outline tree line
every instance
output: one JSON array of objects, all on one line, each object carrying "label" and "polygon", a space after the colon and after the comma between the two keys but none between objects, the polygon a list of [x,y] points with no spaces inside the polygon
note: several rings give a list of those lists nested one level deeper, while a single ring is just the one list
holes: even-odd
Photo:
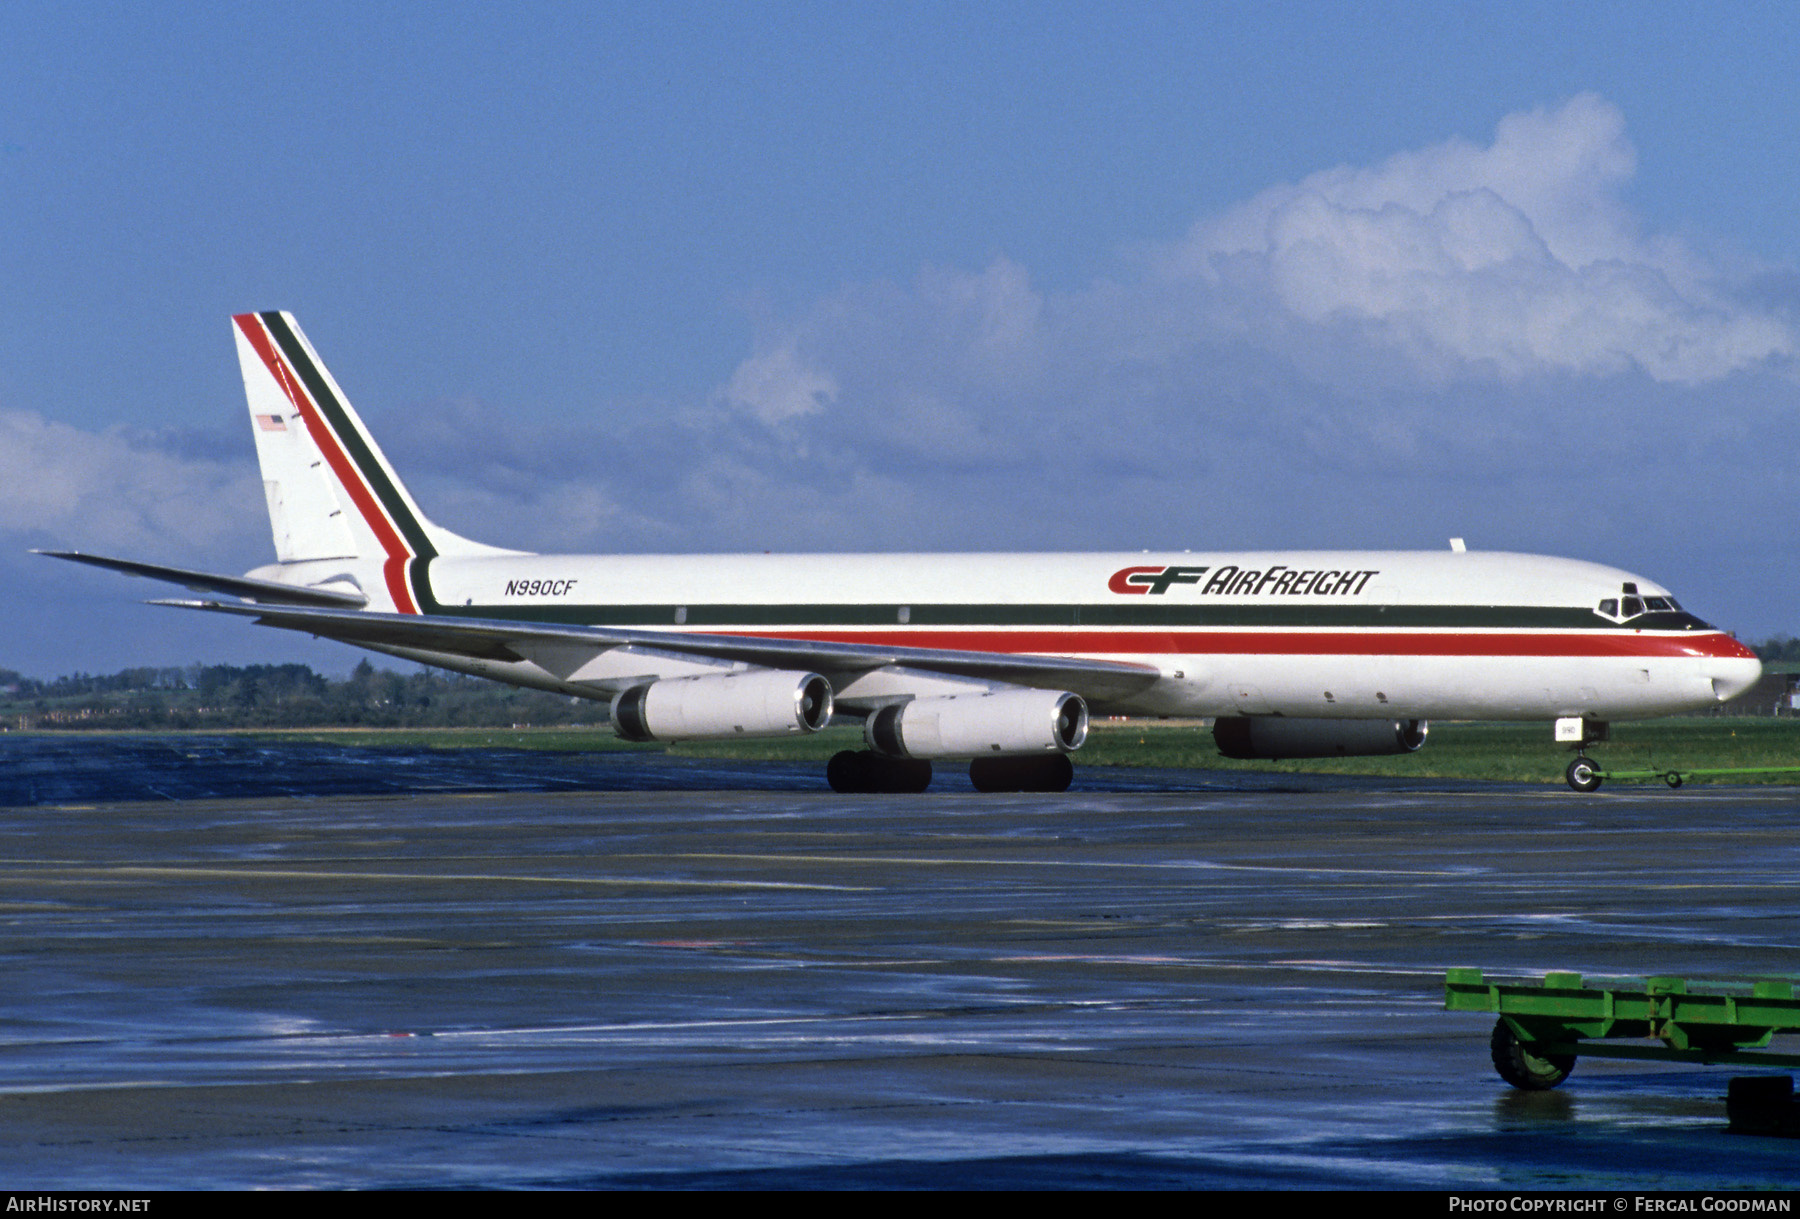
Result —
[{"label": "tree line", "polygon": [[1800,639],[1782,635],[1760,643],[1748,644],[1763,662],[1800,662]]},{"label": "tree line", "polygon": [[347,678],[317,675],[308,665],[196,665],[166,668],[130,668],[108,675],[78,673],[43,681],[0,668],[0,728],[186,729],[212,727],[500,727],[517,724],[564,725],[606,722],[605,703],[507,686],[459,674],[429,670],[405,673],[377,669],[364,659]]}]

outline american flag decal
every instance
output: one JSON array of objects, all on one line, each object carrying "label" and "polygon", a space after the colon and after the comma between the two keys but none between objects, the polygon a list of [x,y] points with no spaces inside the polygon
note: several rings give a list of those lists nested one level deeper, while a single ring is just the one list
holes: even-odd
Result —
[{"label": "american flag decal", "polygon": [[281,415],[277,414],[259,414],[254,417],[259,428],[264,431],[287,431],[286,424]]}]

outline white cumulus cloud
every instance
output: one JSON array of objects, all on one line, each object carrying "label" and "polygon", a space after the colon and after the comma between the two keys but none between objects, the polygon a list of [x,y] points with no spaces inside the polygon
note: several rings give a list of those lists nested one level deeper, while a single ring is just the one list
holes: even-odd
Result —
[{"label": "white cumulus cloud", "polygon": [[1266,191],[1218,216],[1203,219],[1161,259],[1160,272],[1265,302],[1311,327],[1349,326],[1370,343],[1388,345],[1432,372],[1456,365],[1484,366],[1508,377],[1549,371],[1601,375],[1636,368],[1663,382],[1699,383],[1765,364],[1789,365],[1800,345],[1791,321],[1736,300],[1725,273],[1670,237],[1646,237],[1618,195],[1637,167],[1619,110],[1590,93],[1556,108],[1508,116],[1486,147],[1459,140],[1393,156],[1375,167],[1338,167]]},{"label": "white cumulus cloud", "polygon": [[190,556],[208,551],[246,552],[258,541],[265,556],[273,550],[254,458],[239,464],[183,457],[154,440],[131,437],[117,430],[90,432],[25,411],[0,411],[0,532],[27,535],[46,544],[148,557]]},{"label": "white cumulus cloud", "polygon": [[822,410],[837,396],[837,384],[831,376],[805,363],[791,343],[752,356],[740,364],[724,391],[724,397],[731,404],[767,424],[777,424]]}]

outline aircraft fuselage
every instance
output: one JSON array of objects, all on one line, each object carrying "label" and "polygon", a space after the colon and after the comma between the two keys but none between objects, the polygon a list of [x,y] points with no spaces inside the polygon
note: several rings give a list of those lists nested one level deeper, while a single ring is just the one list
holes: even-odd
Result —
[{"label": "aircraft fuselage", "polygon": [[[410,564],[407,590],[418,613],[473,619],[973,652],[1100,659],[1143,665],[1155,675],[1140,691],[1088,697],[1096,713],[1181,716],[1272,715],[1335,718],[1632,719],[1707,708],[1748,688],[1761,672],[1753,653],[1729,636],[1675,607],[1622,616],[1621,602],[1674,603],[1666,589],[1628,571],[1576,560],[1501,552],[1078,553],[1074,554],[547,555],[441,556]],[[376,565],[326,561],[266,567],[250,575],[320,585],[346,575],[379,598],[386,585]],[[430,662],[573,693],[592,693],[593,673],[576,682],[542,664],[505,665],[434,656]],[[892,682],[872,672],[836,690],[844,709],[885,697]]]}]

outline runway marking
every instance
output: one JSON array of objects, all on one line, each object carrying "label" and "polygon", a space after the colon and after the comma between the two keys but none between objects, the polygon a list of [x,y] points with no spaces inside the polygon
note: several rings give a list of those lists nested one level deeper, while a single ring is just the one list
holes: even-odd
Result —
[{"label": "runway marking", "polygon": [[1179,860],[1151,862],[969,858],[943,858],[847,855],[774,855],[689,852],[680,854],[647,856],[657,858],[722,860],[770,863],[824,863],[842,865],[888,865],[1057,868],[1062,869],[1097,869],[1237,871],[1261,873],[1387,877],[1449,877],[1465,879],[1476,873],[1466,868],[1408,870],[1396,869],[1354,869],[1323,865],[1249,865],[1220,863],[1202,860]]},{"label": "runway marking", "polygon": [[[944,1018],[947,1014],[944,1008],[924,1008],[911,1010],[833,1015],[786,1015],[757,1017],[627,1022],[432,1031],[431,1038],[439,1041],[575,1035],[660,1033],[691,1030],[802,1027],[825,1025],[857,1026],[912,1022]],[[971,1010],[959,1007],[948,1014],[961,1017],[977,1017],[1035,1011],[1052,1012],[1079,1009],[1107,1009],[1119,1006],[1115,1001],[1079,999],[996,1004]],[[321,1034],[317,1037],[356,1040],[375,1036],[361,1033]]]},{"label": "runway marking", "polygon": [[704,880],[649,878],[531,876],[496,874],[425,874],[347,871],[343,872],[284,869],[123,866],[75,869],[59,868],[36,870],[17,879],[40,877],[46,873],[72,873],[78,876],[105,876],[268,880],[272,879],[471,883],[480,882],[599,887],[667,887],[709,889],[798,890],[848,892],[873,892],[876,887],[817,883],[734,880]]},{"label": "runway marking", "polygon": [[121,1089],[193,1086],[176,1080],[144,1079],[133,1079],[113,1082],[105,1081],[35,1084],[0,1085],[0,1096],[27,1095],[53,1095],[58,1093],[115,1090]]},{"label": "runway marking", "polygon": [[1200,966],[1208,963],[1201,959],[1159,954],[1034,953],[1019,954],[1014,953],[985,958],[993,963],[1015,964],[1024,963],[1073,962],[1105,964]]}]

